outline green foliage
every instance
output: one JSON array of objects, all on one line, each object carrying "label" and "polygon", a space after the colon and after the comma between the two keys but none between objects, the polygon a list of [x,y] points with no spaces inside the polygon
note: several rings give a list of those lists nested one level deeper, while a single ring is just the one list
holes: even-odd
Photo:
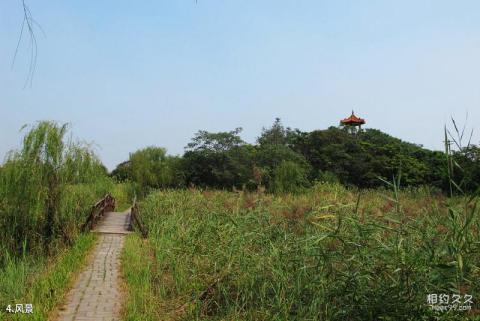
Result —
[{"label": "green foliage", "polygon": [[299,192],[302,188],[306,187],[308,183],[305,169],[298,165],[298,164],[291,161],[283,161],[280,165],[276,167],[273,173],[273,182],[271,186],[272,191],[279,193],[294,193]]},{"label": "green foliage", "polygon": [[111,176],[122,182],[130,182],[134,190],[133,194],[138,194],[138,196],[144,196],[152,189],[172,187],[179,187],[184,186],[184,180],[182,170],[182,161],[180,157],[172,156],[167,155],[165,148],[151,146],[136,151],[130,154],[129,160],[121,163],[112,171]]},{"label": "green foliage", "polygon": [[51,250],[56,242],[64,242],[71,243],[77,233],[79,225],[88,213],[87,209],[99,196],[100,191],[105,192],[111,183],[105,175],[105,169],[89,147],[73,141],[66,141],[67,126],[49,122],[40,122],[27,132],[24,138],[22,149],[10,153],[0,173],[0,228],[3,232],[0,238],[1,252],[7,251],[14,256],[22,253],[22,244],[26,244],[27,250],[38,252]]},{"label": "green foliage", "polygon": [[[47,320],[53,310],[62,300],[72,281],[72,276],[81,268],[88,251],[94,243],[96,237],[92,234],[80,234],[80,229],[89,214],[93,204],[108,192],[113,192],[120,205],[125,206],[126,185],[114,186],[104,167],[88,145],[65,139],[67,132],[67,126],[49,122],[40,122],[35,126],[31,127],[24,137],[22,149],[10,153],[0,170],[0,267],[0,320]],[[13,306],[18,303],[32,303],[34,311],[33,315],[5,314],[4,308],[9,304]]]},{"label": "green foliage", "polygon": [[149,244],[143,240],[136,234],[132,234],[127,237],[125,241],[125,245],[121,258],[123,275],[128,286],[128,295],[123,320],[128,321],[135,321],[139,320],[148,321],[153,321],[162,320],[162,308],[155,300],[155,293],[151,282],[153,274],[153,267],[154,263],[151,256],[152,250]]},{"label": "green foliage", "polygon": [[[153,249],[147,265],[151,278],[136,278],[133,286],[138,289],[149,289],[137,301],[153,300],[155,306],[162,307],[162,318],[191,320],[474,320],[474,313],[454,311],[439,313],[433,312],[425,300],[429,293],[467,293],[475,296],[480,290],[478,281],[480,261],[480,214],[475,199],[471,199],[465,208],[463,199],[451,199],[448,208],[442,195],[434,196],[429,189],[399,189],[398,179],[392,186],[395,200],[402,203],[398,207],[380,191],[363,189],[361,197],[337,184],[319,184],[299,195],[284,194],[278,195],[186,190],[158,192],[150,195],[141,203],[140,210],[145,222],[150,228],[149,241]],[[155,320],[155,312],[150,310],[140,306],[137,311],[146,319]],[[478,302],[471,309],[478,309]]]},{"label": "green foliage", "polygon": [[136,182],[143,188],[159,188],[172,187],[176,185],[181,185],[176,175],[179,165],[179,159],[176,157],[166,155],[166,149],[157,147],[148,147],[135,152],[130,155],[130,173],[132,181]]},{"label": "green foliage", "polygon": [[[302,177],[307,175],[310,168],[303,156],[295,152],[287,146],[289,129],[285,130],[278,119],[270,130],[265,129],[259,140],[262,144],[255,146],[247,144],[239,137],[240,128],[228,132],[212,133],[201,131],[193,138],[191,143],[187,145],[187,150],[183,157],[186,182],[196,186],[222,188],[240,188],[255,189],[262,185],[271,190],[283,190],[281,186],[287,186],[285,192],[295,185],[303,186],[305,182],[299,184],[297,180],[287,184],[285,174],[286,166],[276,169],[284,162],[289,162],[290,168],[295,167],[300,172]],[[273,187],[276,170],[278,174],[277,187]]]},{"label": "green foliage", "polygon": [[118,212],[122,212],[129,209],[132,205],[135,194],[132,192],[132,188],[131,183],[116,183],[109,192],[115,198],[116,208],[115,210]]},{"label": "green foliage", "polygon": [[317,181],[323,183],[339,183],[338,177],[333,173],[329,171],[321,171],[317,172]]},{"label": "green foliage", "polygon": [[289,147],[284,145],[268,144],[267,144],[256,147],[255,163],[262,171],[262,184],[271,190],[273,190],[273,183],[275,175],[275,172],[282,163],[287,162],[296,164],[307,176],[311,170],[310,166],[304,157],[300,154],[294,151]]},{"label": "green foliage", "polygon": [[[67,250],[60,251],[55,257],[48,260],[44,257],[23,256],[19,258],[12,257],[7,254],[4,266],[0,271],[0,312],[0,320],[5,321],[27,320],[40,321],[48,320],[51,313],[61,302],[69,288],[73,278],[79,271],[82,267],[89,251],[95,243],[96,238],[94,234],[85,234],[78,237],[72,247]],[[14,314],[6,313],[5,309],[8,304],[14,306],[19,303],[29,303],[33,305],[33,314]]]},{"label": "green foliage", "polygon": [[464,148],[459,152],[454,152],[453,157],[458,165],[456,174],[462,182],[462,185],[465,191],[475,191],[478,195],[480,192],[480,151],[480,147],[473,145]]},{"label": "green foliage", "polygon": [[124,182],[130,179],[131,178],[130,161],[126,161],[117,165],[115,169],[111,172],[110,176],[120,182]]},{"label": "green foliage", "polygon": [[285,128],[281,122],[280,118],[276,118],[274,122],[270,128],[263,128],[260,136],[257,140],[258,145],[262,146],[269,145],[276,145],[291,146],[297,138],[303,134],[297,129],[294,130],[289,127]]},{"label": "green foliage", "polygon": [[332,127],[327,130],[314,131],[298,137],[294,145],[294,149],[304,155],[313,168],[313,179],[321,179],[322,173],[327,172],[332,173],[344,184],[362,187],[377,187],[383,185],[379,177],[389,180],[400,168],[402,171],[402,180],[404,185],[409,186],[430,185],[441,188],[445,188],[446,178],[444,167],[444,154],[440,152],[430,151],[414,144],[407,143],[374,129],[368,129],[355,135],[350,134],[337,128]]},{"label": "green foliage", "polygon": [[[121,163],[111,174],[120,181],[131,180],[143,194],[150,188],[157,188],[191,186],[210,188],[254,190],[261,187],[274,192],[274,173],[283,162],[294,162],[307,177],[307,185],[319,181],[339,182],[347,186],[354,186],[364,188],[375,188],[383,185],[382,179],[389,181],[400,169],[402,173],[402,185],[407,186],[419,186],[426,185],[449,192],[451,177],[458,181],[462,190],[471,193],[480,190],[480,167],[479,148],[470,143],[450,151],[450,159],[454,167],[450,166],[450,174],[445,164],[446,152],[428,150],[421,146],[405,142],[375,129],[362,130],[356,134],[334,127],[324,130],[316,130],[308,133],[286,127],[277,118],[270,128],[264,128],[255,145],[246,143],[240,136],[241,128],[237,128],[231,131],[213,133],[205,131],[198,131],[187,146],[183,157],[171,158],[160,149],[157,155],[146,156],[139,152],[138,166],[134,166],[131,161]],[[445,139],[458,145],[462,130],[454,140],[449,132]]]},{"label": "green foliage", "polygon": [[368,186],[375,183],[379,174],[368,169],[367,166],[370,162],[373,156],[368,154],[357,136],[348,133],[340,129],[331,127],[330,129],[321,131],[314,131],[305,135],[295,143],[294,149],[303,155],[311,165],[313,169],[313,179],[319,179],[321,173],[327,171],[333,173],[343,184],[351,184],[359,186]]},{"label": "green foliage", "polygon": [[252,146],[246,144],[240,137],[241,127],[229,132],[210,133],[203,131],[198,132],[192,140],[187,146],[183,159],[183,167],[187,184],[199,186],[207,186],[219,188],[230,188],[234,187],[241,188],[251,183],[254,150]]},{"label": "green foliage", "polygon": [[239,135],[243,129],[239,127],[232,131],[226,132],[211,133],[206,131],[201,130],[197,132],[191,142],[186,147],[187,151],[207,152],[211,153],[220,152],[224,152],[236,147],[244,145],[245,143]]}]

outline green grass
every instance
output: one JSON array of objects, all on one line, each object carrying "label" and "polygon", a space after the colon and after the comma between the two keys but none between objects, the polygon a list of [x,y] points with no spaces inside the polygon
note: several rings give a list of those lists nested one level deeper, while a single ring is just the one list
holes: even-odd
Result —
[{"label": "green grass", "polygon": [[[448,199],[425,188],[399,191],[392,198],[388,190],[364,190],[359,198],[357,190],[349,190],[339,185],[319,184],[303,195],[272,195],[190,190],[157,192],[147,197],[140,205],[141,216],[150,229],[149,241],[153,254],[136,238],[130,238],[125,249],[124,261],[129,289],[133,294],[129,301],[127,320],[179,319],[184,320],[479,320],[480,274],[480,221],[475,199]],[[429,293],[466,293],[475,296],[476,304],[472,313],[433,313],[425,300]]]},{"label": "green grass", "polygon": [[[48,316],[62,300],[76,276],[85,262],[89,251],[95,243],[96,237],[94,234],[84,234],[77,238],[73,246],[69,249],[65,249],[52,258],[48,259],[42,258],[38,259],[34,259],[30,257],[18,258],[9,258],[5,267],[0,272],[0,320],[48,320]],[[5,309],[10,303],[13,307],[17,304],[33,304],[33,314],[14,314],[6,313]]]},{"label": "green grass", "polygon": [[152,321],[160,319],[157,312],[161,312],[157,303],[153,289],[151,285],[152,269],[153,261],[151,255],[152,253],[150,245],[135,234],[131,234],[126,238],[125,245],[121,258],[122,262],[122,270],[127,286],[127,302],[124,311],[124,321]]},{"label": "green grass", "polygon": [[129,193],[129,189],[131,188],[129,183],[117,183],[112,187],[110,192],[115,199],[116,203],[116,211],[121,212],[122,212],[128,209],[132,206],[133,199],[130,198]]}]

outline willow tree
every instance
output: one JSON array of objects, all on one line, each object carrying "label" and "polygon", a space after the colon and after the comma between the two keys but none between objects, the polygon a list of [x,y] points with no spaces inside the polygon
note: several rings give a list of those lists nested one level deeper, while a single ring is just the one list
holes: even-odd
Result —
[{"label": "willow tree", "polygon": [[60,203],[66,192],[66,185],[74,183],[84,183],[91,182],[104,172],[103,167],[88,145],[78,143],[66,137],[68,126],[47,121],[43,121],[30,128],[24,137],[22,149],[10,152],[0,173],[0,228],[4,231],[1,243],[12,253],[19,252],[27,243],[28,248],[43,246],[47,251],[50,244],[57,236],[62,234],[62,227],[59,220]]}]

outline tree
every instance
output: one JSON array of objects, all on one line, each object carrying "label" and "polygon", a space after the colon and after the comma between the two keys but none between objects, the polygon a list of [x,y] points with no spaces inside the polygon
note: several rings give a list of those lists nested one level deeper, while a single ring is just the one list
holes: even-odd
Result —
[{"label": "tree", "polygon": [[212,187],[221,188],[242,187],[251,184],[253,176],[253,160],[254,148],[243,141],[239,135],[242,129],[237,127],[234,131],[212,133],[205,131],[200,131],[192,138],[192,142],[187,145],[185,155],[184,153],[183,167],[187,183],[204,187],[208,186]]},{"label": "tree", "polygon": [[69,185],[81,183],[92,183],[105,177],[106,170],[88,145],[65,139],[68,129],[67,124],[60,125],[54,122],[43,121],[30,128],[23,140],[23,146],[21,150],[10,152],[0,174],[0,229],[6,233],[4,238],[5,244],[13,254],[21,247],[21,243],[25,242],[30,247],[39,246],[42,242],[42,248],[48,251],[50,244],[60,235],[65,236],[64,214],[61,210],[62,200],[66,199]]},{"label": "tree", "polygon": [[464,147],[460,150],[453,153],[453,158],[457,166],[455,166],[454,171],[454,179],[456,183],[460,188],[466,192],[480,192],[480,149],[477,145],[469,144],[468,146]]},{"label": "tree", "polygon": [[293,142],[300,133],[298,129],[293,130],[289,127],[284,127],[281,122],[280,118],[276,117],[274,122],[270,128],[262,128],[262,133],[257,139],[257,143],[262,146],[267,145],[278,145],[291,146]]},{"label": "tree", "polygon": [[149,188],[164,188],[181,186],[183,182],[182,182],[179,174],[180,168],[180,158],[173,156],[167,156],[165,148],[150,146],[130,154],[128,165],[123,166],[131,180],[135,182],[139,185],[141,193],[145,193]]},{"label": "tree", "polygon": [[308,186],[308,182],[306,173],[305,169],[298,164],[294,162],[290,161],[282,161],[280,165],[275,168],[273,172],[273,181],[271,185],[271,191],[278,193],[295,193],[299,191],[304,187]]},{"label": "tree", "polygon": [[124,161],[116,166],[116,168],[112,171],[110,175],[116,179],[118,181],[122,182],[127,180],[132,179],[130,161]]},{"label": "tree", "polygon": [[414,185],[433,184],[438,187],[442,187],[444,179],[442,160],[442,153],[427,150],[417,145],[407,143],[374,129],[368,129],[356,135],[352,135],[335,127],[324,130],[319,130],[304,134],[297,135],[293,148],[304,156],[313,168],[311,179],[323,179],[326,172],[330,176],[334,175],[344,184],[362,187],[374,187],[382,185],[380,178],[390,180],[401,168],[402,174],[402,182],[406,185]]},{"label": "tree", "polygon": [[283,145],[268,144],[257,146],[255,156],[255,164],[261,169],[262,177],[262,185],[266,186],[267,188],[272,189],[276,168],[280,166],[282,163],[287,162],[293,163],[302,169],[303,172],[310,173],[311,168],[304,156],[296,152],[287,146]]},{"label": "tree", "polygon": [[212,133],[205,131],[201,130],[197,132],[191,142],[185,147],[186,151],[194,151],[199,152],[199,151],[216,153],[214,152],[224,152],[229,150],[234,147],[238,147],[246,144],[239,135],[242,130],[241,126],[231,131],[227,132]]}]

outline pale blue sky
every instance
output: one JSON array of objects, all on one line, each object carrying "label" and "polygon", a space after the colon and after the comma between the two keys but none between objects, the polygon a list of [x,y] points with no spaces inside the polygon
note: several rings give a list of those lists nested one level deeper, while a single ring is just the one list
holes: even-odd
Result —
[{"label": "pale blue sky", "polygon": [[[164,146],[173,154],[179,154],[197,130],[220,131],[242,126],[244,139],[253,143],[263,126],[271,125],[275,117],[281,117],[285,125],[307,131],[335,125],[353,109],[367,120],[367,127],[377,128],[403,139],[436,149],[442,146],[442,128],[451,115],[462,120],[468,110],[470,126],[480,120],[480,1],[390,1],[216,0],[149,0],[143,1],[115,0],[77,1],[53,0],[27,0],[34,17],[43,27],[46,37],[37,32],[38,42],[37,68],[31,88],[23,89],[28,65],[28,45],[23,41],[15,67],[11,69],[11,63],[22,21],[21,0],[1,0],[0,6],[0,156],[19,145],[21,135],[18,131],[23,124],[48,119],[71,123],[74,135],[95,144],[98,154],[110,169],[128,157],[129,152],[150,145]],[[478,143],[480,139],[477,129],[473,142]]]}]

